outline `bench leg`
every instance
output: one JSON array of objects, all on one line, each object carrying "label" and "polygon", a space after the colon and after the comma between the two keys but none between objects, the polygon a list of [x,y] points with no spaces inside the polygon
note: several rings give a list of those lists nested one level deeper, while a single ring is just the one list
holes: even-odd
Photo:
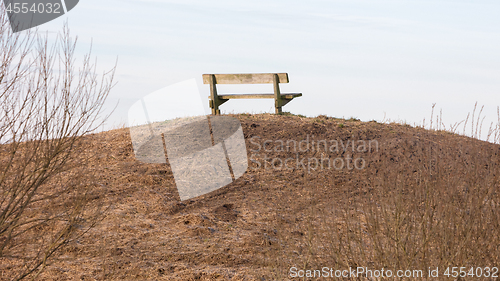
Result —
[{"label": "bench leg", "polygon": [[210,101],[211,113],[213,115],[220,115],[220,111],[213,100]]},{"label": "bench leg", "polygon": [[216,84],[215,75],[211,75],[210,78],[210,90],[211,94],[210,95],[211,99],[210,104],[211,110],[212,115],[220,115],[220,111],[218,107],[219,107],[219,102],[216,88]]},{"label": "bench leg", "polygon": [[282,107],[280,107],[276,106],[275,109],[275,114],[281,114],[282,112]]},{"label": "bench leg", "polygon": [[220,110],[218,109],[218,105],[216,108],[215,104],[216,105],[214,101],[211,96],[211,99],[209,101],[209,106],[211,109],[211,114],[214,115],[220,115]]},{"label": "bench leg", "polygon": [[220,115],[220,113],[219,106],[228,101],[228,99],[221,99],[217,97],[216,98],[216,103],[210,96],[209,105],[210,109],[211,107],[212,115]]},{"label": "bench leg", "polygon": [[281,114],[282,112],[282,107],[283,105],[279,87],[279,77],[276,73],[275,75],[274,73],[273,78],[274,93],[275,99],[275,114]]}]

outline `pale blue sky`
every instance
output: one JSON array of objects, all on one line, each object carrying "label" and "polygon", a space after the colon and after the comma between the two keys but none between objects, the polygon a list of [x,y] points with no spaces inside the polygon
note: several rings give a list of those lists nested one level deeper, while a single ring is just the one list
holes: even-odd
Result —
[{"label": "pale blue sky", "polygon": [[[203,99],[209,94],[209,86],[201,84],[201,74],[209,73],[289,72],[290,83],[282,86],[282,92],[302,92],[303,96],[284,107],[284,111],[311,116],[323,114],[336,117],[356,117],[366,121],[387,118],[420,124],[423,118],[429,119],[432,104],[437,102],[437,108],[442,108],[444,120],[447,125],[464,119],[476,101],[485,105],[485,113],[490,121],[496,119],[496,106],[500,104],[500,1],[376,1],[372,0],[312,1],[266,1],[136,0],[81,0],[79,4],[65,16],[41,26],[40,30],[58,31],[67,18],[73,35],[78,35],[81,49],[86,50],[93,39],[93,54],[98,60],[99,69],[103,70],[112,66],[118,56],[117,83],[108,101],[108,109],[119,100],[119,106],[108,123],[108,128],[126,122],[128,108],[143,96],[166,86],[192,78],[197,78]],[[236,101],[232,100],[221,107],[222,112],[273,112],[272,100],[258,100]],[[244,92],[257,90],[271,92],[272,85],[257,86],[220,87],[221,91]]]}]

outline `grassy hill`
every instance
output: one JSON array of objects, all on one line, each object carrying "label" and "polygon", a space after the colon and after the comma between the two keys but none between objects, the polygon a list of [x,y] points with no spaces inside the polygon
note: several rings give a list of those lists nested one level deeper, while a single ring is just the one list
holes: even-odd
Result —
[{"label": "grassy hill", "polygon": [[314,118],[267,114],[251,115],[234,115],[242,124],[248,151],[249,167],[246,173],[230,185],[203,196],[180,202],[169,165],[141,163],[135,160],[128,129],[120,129],[89,136],[87,140],[99,157],[87,168],[96,174],[96,189],[92,191],[93,200],[111,206],[101,222],[78,241],[67,246],[40,277],[45,280],[297,280],[296,275],[317,273],[324,267],[339,270],[362,267],[373,270],[422,270],[425,278],[429,268],[438,268],[442,280],[446,267],[500,267],[500,196],[499,192],[500,146],[470,138],[441,131],[432,131],[403,125],[338,119],[321,116]]}]

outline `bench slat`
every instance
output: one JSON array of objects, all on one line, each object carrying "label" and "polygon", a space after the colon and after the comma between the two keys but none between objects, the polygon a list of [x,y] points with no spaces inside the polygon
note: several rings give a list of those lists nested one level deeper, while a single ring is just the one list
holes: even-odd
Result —
[{"label": "bench slat", "polygon": [[[276,96],[272,93],[264,93],[262,94],[220,94],[217,96],[221,99],[256,99],[263,98],[274,99],[275,97]],[[284,99],[293,99],[293,98],[302,96],[302,93],[282,93],[281,96]]]},{"label": "bench slat", "polygon": [[[262,84],[273,83],[273,77],[274,73],[256,73],[252,74],[212,74],[215,75],[216,84]],[[279,78],[279,83],[289,83],[288,74],[286,73],[276,73]],[[210,74],[203,74],[203,84],[210,84]]]}]

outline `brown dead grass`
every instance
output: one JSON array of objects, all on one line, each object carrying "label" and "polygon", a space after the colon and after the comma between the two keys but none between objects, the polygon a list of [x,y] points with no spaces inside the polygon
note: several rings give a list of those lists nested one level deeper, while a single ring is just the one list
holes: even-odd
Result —
[{"label": "brown dead grass", "polygon": [[[397,269],[444,266],[499,266],[498,176],[500,146],[461,136],[402,125],[340,120],[326,117],[304,118],[295,116],[257,115],[236,115],[242,124],[248,151],[255,148],[249,141],[252,136],[259,136],[261,140],[304,140],[309,136],[317,140],[378,140],[379,151],[333,153],[321,151],[300,152],[300,157],[321,157],[321,152],[332,158],[345,156],[362,157],[366,160],[366,169],[325,169],[308,172],[302,169],[255,169],[255,164],[250,162],[248,171],[232,184],[208,194],[183,202],[179,201],[171,170],[167,165],[142,163],[135,160],[128,129],[120,129],[89,136],[87,140],[99,154],[99,159],[88,168],[96,173],[98,185],[96,199],[111,207],[102,222],[78,241],[67,246],[40,277],[41,280],[288,280],[290,267],[319,270],[322,266],[341,268],[348,266],[367,266],[375,269],[383,267]],[[264,152],[271,158],[295,157],[295,152]]]}]

